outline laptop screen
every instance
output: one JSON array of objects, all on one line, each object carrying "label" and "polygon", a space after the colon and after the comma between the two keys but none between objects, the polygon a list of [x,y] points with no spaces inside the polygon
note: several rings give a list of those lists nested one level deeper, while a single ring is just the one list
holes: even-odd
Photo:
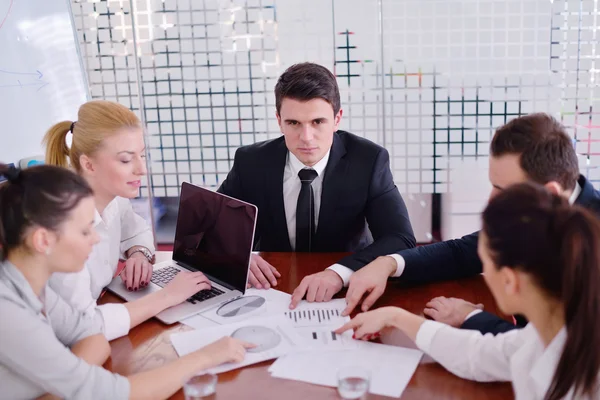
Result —
[{"label": "laptop screen", "polygon": [[183,183],[181,192],[174,245],[173,260],[184,264],[188,268],[200,271],[244,293],[246,288],[249,265],[253,242],[257,209],[254,205],[187,183]]}]

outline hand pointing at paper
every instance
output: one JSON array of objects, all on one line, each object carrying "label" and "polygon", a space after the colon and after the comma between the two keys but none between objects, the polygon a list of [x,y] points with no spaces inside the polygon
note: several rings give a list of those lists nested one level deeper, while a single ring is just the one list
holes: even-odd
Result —
[{"label": "hand pointing at paper", "polygon": [[385,307],[359,314],[350,321],[335,331],[335,333],[340,334],[351,329],[354,329],[354,338],[362,340],[369,340],[386,328],[394,328],[399,329],[405,333],[411,340],[415,340],[418,331],[425,319],[398,307]]},{"label": "hand pointing at paper", "polygon": [[315,274],[309,275],[303,278],[299,286],[294,290],[289,308],[294,309],[304,297],[309,302],[326,302],[331,300],[333,296],[343,288],[343,281],[337,273],[331,270],[326,270]]},{"label": "hand pointing at paper", "polygon": [[385,291],[388,278],[393,275],[397,268],[397,264],[393,257],[385,256],[381,256],[372,262],[354,273],[350,277],[348,290],[346,296],[347,307],[343,312],[343,316],[350,315],[359,304],[362,299],[366,295],[365,299],[363,300],[361,310],[367,312]]}]

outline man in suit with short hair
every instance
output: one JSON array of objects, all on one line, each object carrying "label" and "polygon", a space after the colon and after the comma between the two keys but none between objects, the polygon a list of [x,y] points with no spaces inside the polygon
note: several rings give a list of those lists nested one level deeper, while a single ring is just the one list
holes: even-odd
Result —
[{"label": "man in suit with short hair", "polygon": [[[528,181],[543,184],[547,189],[568,199],[571,203],[587,208],[600,216],[600,194],[584,176],[580,175],[576,153],[571,139],[563,126],[551,116],[541,113],[515,118],[497,130],[490,145],[489,178],[493,187],[490,198],[511,185]],[[482,264],[477,252],[478,236],[478,232],[460,238],[410,249],[399,250],[396,254],[379,258],[352,275],[346,298],[348,305],[344,312],[349,313],[358,305],[365,294],[367,295],[362,304],[362,311],[369,309],[384,291],[389,278],[415,284],[462,278],[482,273]],[[456,298],[436,297],[426,304],[424,314],[438,321],[457,327],[479,330],[483,333],[502,333],[524,325],[526,321],[517,317],[517,326],[483,310],[481,306]]]},{"label": "man in suit with short hair", "polygon": [[[327,301],[347,283],[351,274],[379,256],[414,247],[415,240],[405,204],[391,176],[388,151],[371,141],[338,129],[343,112],[340,106],[340,96],[335,76],[326,68],[310,62],[291,66],[280,77],[275,88],[277,120],[283,137],[239,148],[236,153],[233,166],[218,191],[258,206],[255,251],[354,252],[324,271],[305,277],[293,295],[292,308],[304,297],[310,301]],[[268,288],[276,285],[279,272],[257,254],[252,257],[249,284],[258,288]]]}]

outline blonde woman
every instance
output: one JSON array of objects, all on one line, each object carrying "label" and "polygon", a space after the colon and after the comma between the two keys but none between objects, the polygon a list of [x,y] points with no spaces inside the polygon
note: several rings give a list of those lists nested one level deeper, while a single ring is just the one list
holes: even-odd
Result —
[{"label": "blonde woman", "polygon": [[[129,303],[97,306],[96,302],[104,288],[109,284],[116,272],[119,259],[126,259],[126,265],[120,276],[129,290],[143,290],[149,283],[152,276],[152,261],[154,250],[152,231],[143,219],[133,211],[129,200],[138,196],[142,177],[146,174],[145,147],[141,122],[133,112],[123,105],[107,101],[90,101],[80,107],[77,121],[63,121],[51,127],[44,138],[47,164],[71,168],[85,179],[93,190],[96,209],[94,226],[100,237],[100,241],[94,248],[83,270],[75,274],[55,274],[50,280],[50,286],[74,307],[89,314],[93,314],[102,321],[104,334],[110,340],[127,334],[130,329],[167,308],[179,304],[200,290],[209,289],[211,284],[202,273],[181,273],[162,290]],[[71,148],[67,146],[67,135],[72,135]]]}]

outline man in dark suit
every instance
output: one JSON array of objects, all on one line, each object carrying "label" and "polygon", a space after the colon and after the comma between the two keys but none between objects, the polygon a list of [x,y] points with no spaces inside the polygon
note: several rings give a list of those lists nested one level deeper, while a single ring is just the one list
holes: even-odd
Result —
[{"label": "man in dark suit", "polygon": [[[328,69],[316,64],[305,63],[292,66],[281,75],[275,87],[276,115],[283,137],[239,148],[236,153],[233,167],[219,189],[220,192],[258,206],[258,215],[255,249],[261,251],[355,252],[326,270],[304,278],[293,296],[292,308],[305,296],[310,301],[327,301],[342,288],[351,274],[379,256],[414,247],[415,240],[405,204],[393,180],[389,165],[389,155],[385,149],[365,139],[338,129],[342,114],[339,91],[335,77]],[[253,255],[249,283],[258,288],[276,286],[277,270],[257,255]]]},{"label": "man in dark suit", "polygon": [[[512,120],[496,131],[490,147],[489,177],[493,187],[490,198],[507,187],[520,182],[531,181],[543,184],[549,190],[568,198],[570,202],[588,208],[600,216],[600,194],[585,177],[579,174],[578,161],[572,141],[562,125],[548,114],[532,114]],[[392,277],[405,282],[416,284],[455,279],[476,275],[482,273],[482,265],[477,252],[478,236],[477,232],[461,238],[401,251],[394,255],[381,257],[351,276],[347,297],[348,305],[344,313],[350,313],[367,293],[362,305],[363,312],[371,307],[384,291],[388,278]],[[426,304],[424,314],[434,319],[456,327],[479,330],[483,333],[501,333],[518,327],[489,313],[482,311],[482,307],[460,299],[437,297]],[[517,325],[523,325],[527,322],[517,318]]]}]

